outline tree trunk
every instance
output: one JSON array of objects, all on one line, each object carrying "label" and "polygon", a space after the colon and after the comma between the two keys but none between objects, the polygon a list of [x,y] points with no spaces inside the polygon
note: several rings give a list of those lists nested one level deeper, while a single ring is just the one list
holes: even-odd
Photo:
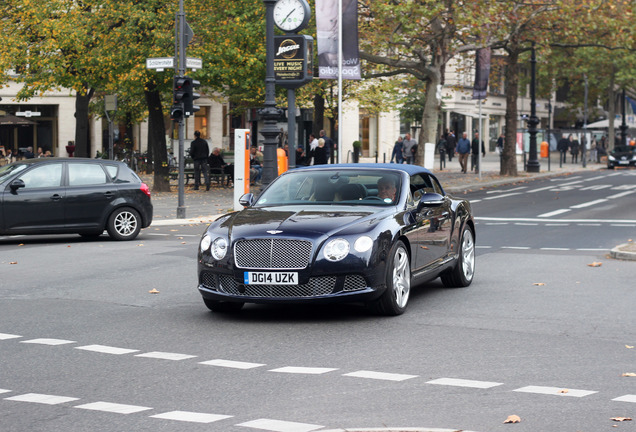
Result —
[{"label": "tree trunk", "polygon": [[508,176],[517,176],[516,148],[517,120],[518,114],[517,106],[519,79],[519,67],[518,63],[519,57],[519,50],[515,44],[508,52],[507,62],[505,74],[506,109],[505,120],[505,139],[503,151],[501,158],[500,174]]},{"label": "tree trunk", "polygon": [[89,125],[89,103],[94,93],[94,89],[90,89],[83,95],[76,92],[75,105],[75,116],[76,120],[75,139],[75,148],[74,157],[90,157],[89,138],[89,134],[90,130]]},{"label": "tree trunk", "polygon": [[441,74],[443,63],[432,65],[435,69],[434,73],[430,74],[429,78],[425,83],[426,87],[426,91],[424,107],[422,118],[422,126],[418,135],[418,146],[416,158],[418,164],[424,166],[424,152],[426,143],[431,143],[435,144],[437,141],[437,136],[439,113],[439,102],[436,95],[437,87],[441,82]]},{"label": "tree trunk", "polygon": [[146,87],[145,96],[149,114],[148,121],[148,148],[153,157],[152,158],[154,171],[153,192],[170,192],[169,175],[169,169],[168,165],[165,126],[160,94],[154,83],[147,83]]}]

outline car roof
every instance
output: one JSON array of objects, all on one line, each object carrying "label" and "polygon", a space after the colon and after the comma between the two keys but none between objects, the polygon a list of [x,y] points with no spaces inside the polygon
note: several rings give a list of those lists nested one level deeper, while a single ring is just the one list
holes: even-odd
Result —
[{"label": "car roof", "polygon": [[296,167],[305,170],[305,169],[316,170],[334,170],[346,168],[347,169],[386,170],[399,171],[407,173],[409,176],[421,173],[425,173],[432,174],[431,171],[421,166],[412,164],[377,163],[348,163],[344,164],[315,165],[306,167]]},{"label": "car roof", "polygon": [[14,162],[18,164],[28,164],[26,165],[41,163],[60,161],[75,163],[85,162],[96,163],[101,163],[105,162],[119,164],[123,164],[123,162],[104,159],[83,158],[79,158],[73,157],[74,158],[66,157],[44,157],[42,158],[36,158],[24,159]]}]

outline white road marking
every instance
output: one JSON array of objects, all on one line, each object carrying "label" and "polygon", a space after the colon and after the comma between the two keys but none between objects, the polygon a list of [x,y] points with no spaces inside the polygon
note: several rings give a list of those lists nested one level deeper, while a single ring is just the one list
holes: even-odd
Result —
[{"label": "white road marking", "polygon": [[508,197],[512,196],[519,195],[522,193],[520,192],[514,192],[512,193],[511,193],[500,195],[484,198],[484,200],[490,200]]},{"label": "white road marking", "polygon": [[543,222],[552,223],[556,222],[561,223],[600,223],[604,224],[615,223],[624,223],[631,224],[636,223],[636,220],[622,219],[563,219],[555,220],[543,218],[541,216],[534,218],[513,218],[491,217],[474,217],[477,221],[506,222]]},{"label": "white road marking", "polygon": [[546,223],[545,226],[559,226],[557,227],[565,226],[569,226],[569,224],[567,223]]},{"label": "white road marking", "polygon": [[502,385],[504,383],[482,381],[468,380],[464,379],[444,378],[439,378],[439,379],[428,381],[427,384],[443,385],[450,386],[464,387],[486,389]]},{"label": "white road marking", "polygon": [[593,394],[598,393],[597,391],[593,391],[572,389],[555,387],[537,386],[528,386],[513,390],[514,392],[520,392],[541,394],[561,396],[574,397],[584,397]]},{"label": "white road marking", "polygon": [[581,223],[577,224],[577,226],[601,226],[601,224],[597,223]]},{"label": "white road marking", "polygon": [[477,249],[490,249],[493,247],[491,246],[476,246]]},{"label": "white road marking", "polygon": [[287,373],[298,374],[322,374],[330,372],[337,370],[337,368],[331,368],[309,367],[295,367],[290,366],[286,367],[283,367],[275,369],[269,370],[269,372]]},{"label": "white road marking", "polygon": [[538,218],[546,218],[554,216],[565,213],[571,211],[570,209],[561,209],[557,210],[539,215],[538,214]]},{"label": "white road marking", "polygon": [[596,200],[587,202],[576,205],[570,206],[570,208],[577,209],[588,207],[594,205],[608,201],[607,199],[598,199]]},{"label": "white road marking", "polygon": [[584,251],[601,252],[605,252],[609,249],[603,248],[578,248],[575,250],[580,251]]},{"label": "white road marking", "polygon": [[403,381],[409,379],[419,377],[416,375],[408,375],[404,374],[388,373],[369,371],[362,370],[354,372],[345,374],[343,376],[362,378],[393,381]]},{"label": "white road marking", "polygon": [[123,414],[130,414],[153,409],[151,407],[147,407],[121,404],[105,402],[97,402],[91,403],[75,406],[75,408],[98,411],[110,412],[114,413]]},{"label": "white road marking", "polygon": [[233,417],[234,416],[203,413],[192,412],[184,411],[173,411],[150,416],[151,418],[155,418],[188,422],[201,423],[210,423],[221,420]]},{"label": "white road marking", "polygon": [[497,190],[489,191],[485,192],[488,194],[503,193],[511,192],[513,191],[527,189],[527,186],[522,186],[516,188],[504,190]]},{"label": "white road marking", "polygon": [[0,394],[5,393],[11,392],[11,390],[4,389],[0,389]]},{"label": "white road marking", "polygon": [[539,224],[537,223],[533,223],[521,222],[517,222],[513,224],[515,225],[524,226],[536,226]]},{"label": "white road marking", "polygon": [[140,350],[120,348],[108,346],[100,345],[88,345],[74,348],[77,349],[97,352],[117,355],[121,355],[136,352]]},{"label": "white road marking", "polygon": [[325,426],[310,424],[268,419],[259,419],[239,424],[237,426],[252,428],[275,432],[308,432],[320,429]]},{"label": "white road marking", "polygon": [[159,236],[169,236],[169,234],[161,233],[146,233],[146,235]]},{"label": "white road marking", "polygon": [[20,343],[38,344],[55,346],[58,345],[62,345],[66,344],[75,343],[75,341],[74,341],[59,339],[37,338],[39,339],[35,339],[22,341]]},{"label": "white road marking", "polygon": [[485,225],[507,225],[510,223],[506,222],[488,222],[490,223],[485,223]]},{"label": "white road marking", "polygon": [[21,338],[22,336],[10,334],[0,333],[0,340],[4,340],[17,338]]},{"label": "white road marking", "polygon": [[223,367],[233,368],[240,369],[250,369],[265,366],[265,364],[254,363],[234,361],[229,360],[217,359],[201,362],[200,364]]},{"label": "white road marking", "polygon": [[78,400],[80,399],[76,398],[70,397],[51,395],[32,393],[27,394],[19,395],[7,398],[5,400],[17,401],[26,402],[37,403],[51,405],[55,405]]},{"label": "white road marking", "polygon": [[545,248],[540,248],[540,250],[553,251],[568,251],[571,249],[567,248],[560,248],[552,247],[554,248],[547,247],[543,247]]},{"label": "white road marking", "polygon": [[476,199],[474,200],[469,200],[469,201],[471,204],[478,203],[482,201],[481,199]]},{"label": "white road marking", "polygon": [[610,226],[617,227],[636,227],[636,224],[610,224]]},{"label": "white road marking", "polygon": [[522,250],[527,250],[531,249],[530,247],[516,246],[503,246],[500,248],[505,249]]},{"label": "white road marking", "polygon": [[175,360],[175,361],[188,359],[198,357],[194,355],[183,354],[164,352],[149,352],[141,354],[134,355],[138,357],[152,358],[170,360]]},{"label": "white road marking", "polygon": [[600,190],[610,188],[612,188],[613,185],[609,184],[596,184],[598,185],[593,185],[581,188],[580,190],[582,191],[595,190]]},{"label": "white road marking", "polygon": [[636,403],[636,394],[630,394],[612,399],[612,401],[627,402]]}]

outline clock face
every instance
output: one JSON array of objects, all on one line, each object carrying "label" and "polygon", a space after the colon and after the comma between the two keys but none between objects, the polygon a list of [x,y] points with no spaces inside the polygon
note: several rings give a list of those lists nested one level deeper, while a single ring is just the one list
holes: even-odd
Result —
[{"label": "clock face", "polygon": [[286,32],[295,32],[305,27],[309,21],[310,9],[306,0],[278,0],[274,7],[273,16],[274,14],[274,21],[277,27]]}]

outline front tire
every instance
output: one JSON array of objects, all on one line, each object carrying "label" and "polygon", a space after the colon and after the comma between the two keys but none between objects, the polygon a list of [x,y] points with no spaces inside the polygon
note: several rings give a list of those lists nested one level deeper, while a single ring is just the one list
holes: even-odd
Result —
[{"label": "front tire", "polygon": [[411,283],[410,258],[407,249],[402,241],[398,241],[391,250],[389,262],[387,262],[386,277],[386,288],[381,297],[370,304],[371,309],[377,313],[382,315],[393,316],[401,315],[405,312],[409,299]]},{"label": "front tire", "polygon": [[465,225],[460,242],[460,249],[458,258],[455,267],[451,270],[441,275],[441,279],[445,287],[451,288],[458,287],[466,287],[471,284],[474,276],[475,264],[475,248],[474,235],[470,226]]},{"label": "front tire", "polygon": [[107,231],[111,238],[122,241],[132,240],[136,238],[141,229],[141,218],[138,212],[131,208],[124,207],[116,209],[109,217],[107,225]]}]

